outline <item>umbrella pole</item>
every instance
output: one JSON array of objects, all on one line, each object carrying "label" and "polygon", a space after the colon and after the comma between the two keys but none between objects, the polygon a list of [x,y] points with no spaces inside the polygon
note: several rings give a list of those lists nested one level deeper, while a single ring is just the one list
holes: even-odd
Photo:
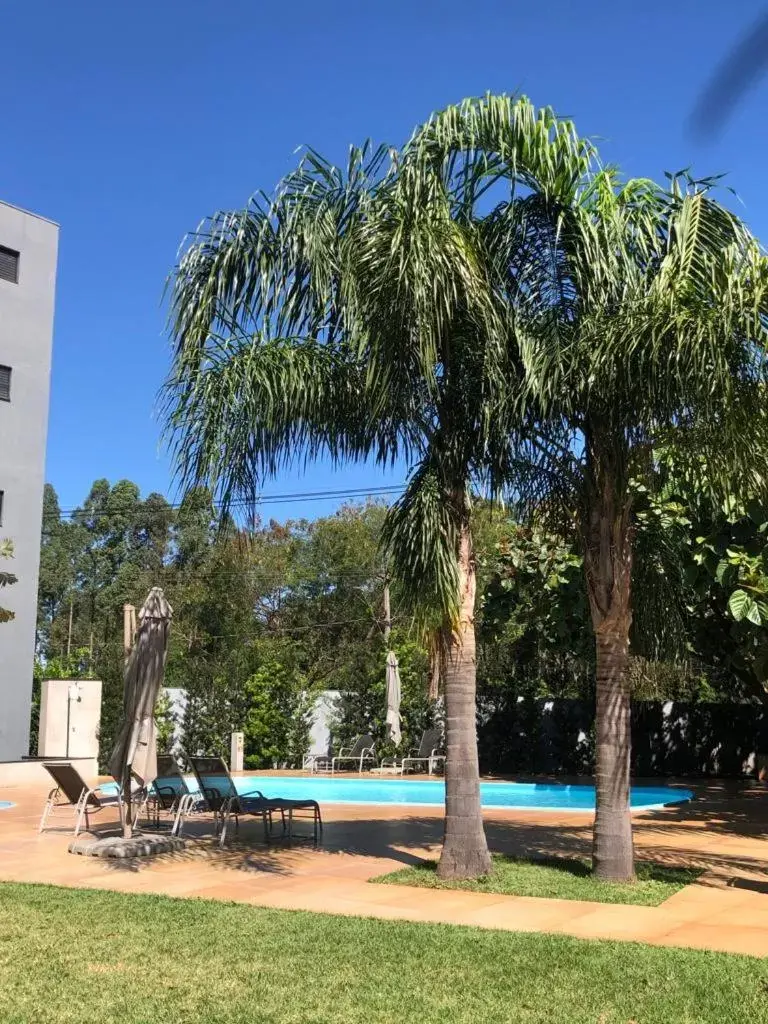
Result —
[{"label": "umbrella pole", "polygon": [[126,764],[123,776],[122,792],[123,814],[123,837],[127,839],[132,838],[132,822],[131,818],[132,814],[131,799],[131,764]]}]

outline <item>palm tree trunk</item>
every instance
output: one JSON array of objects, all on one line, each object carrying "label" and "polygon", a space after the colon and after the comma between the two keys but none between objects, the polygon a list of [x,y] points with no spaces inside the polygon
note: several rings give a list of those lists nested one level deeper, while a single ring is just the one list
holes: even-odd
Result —
[{"label": "palm tree trunk", "polygon": [[487,874],[492,866],[484,831],[480,798],[476,721],[476,654],[474,618],[476,585],[475,564],[469,527],[465,525],[462,530],[459,551],[461,598],[458,625],[446,632],[446,653],[443,676],[446,718],[446,808],[444,842],[437,875],[444,879],[472,878]]},{"label": "palm tree trunk", "polygon": [[593,868],[597,877],[611,881],[625,881],[634,879],[634,856],[630,810],[631,705],[628,673],[629,637],[632,618],[631,592],[632,542],[630,523],[631,504],[623,486],[622,458],[606,446],[600,451],[588,434],[588,504],[585,528],[585,573],[592,620],[596,641],[596,810],[593,839]]},{"label": "palm tree trunk", "polygon": [[436,702],[439,696],[441,672],[442,650],[441,640],[439,634],[434,633],[430,636],[429,647],[429,667],[428,700],[433,703]]},{"label": "palm tree trunk", "polygon": [[630,695],[627,669],[629,628],[614,624],[610,629],[596,633],[596,811],[593,841],[593,865],[596,876],[604,880],[624,881],[634,879],[634,856],[630,810],[630,764],[631,742],[630,717]]}]

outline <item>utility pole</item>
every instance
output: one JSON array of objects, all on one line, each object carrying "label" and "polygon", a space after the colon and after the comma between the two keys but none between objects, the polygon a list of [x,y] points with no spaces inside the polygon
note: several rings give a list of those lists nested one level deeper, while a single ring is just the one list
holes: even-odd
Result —
[{"label": "utility pole", "polygon": [[70,596],[68,631],[66,653],[68,659],[70,656],[73,625],[73,595]]},{"label": "utility pole", "polygon": [[[123,837],[127,839],[132,837],[131,774],[131,766],[127,764],[122,781],[122,799]],[[136,610],[134,606],[126,603],[123,607],[123,630],[124,664],[127,665],[133,647],[135,628],[135,618]]]},{"label": "utility pole", "polygon": [[383,594],[384,618],[384,634],[385,646],[388,652],[389,647],[391,628],[391,616],[389,583],[385,582]]},{"label": "utility pole", "polygon": [[124,657],[126,663],[132,649],[135,630],[135,619],[136,611],[135,607],[129,604],[123,604],[123,635]]}]

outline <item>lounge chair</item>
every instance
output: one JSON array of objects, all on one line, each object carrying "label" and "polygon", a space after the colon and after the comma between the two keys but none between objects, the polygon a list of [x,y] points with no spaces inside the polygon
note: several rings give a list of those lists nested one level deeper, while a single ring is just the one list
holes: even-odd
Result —
[{"label": "lounge chair", "polygon": [[77,769],[70,762],[43,762],[42,766],[57,784],[49,792],[39,824],[39,833],[45,830],[49,818],[57,809],[65,807],[71,808],[75,817],[74,836],[78,836],[84,821],[86,829],[90,830],[90,814],[106,807],[117,807],[122,820],[122,800],[119,787],[116,792],[105,792],[100,785],[90,786],[82,777]]},{"label": "lounge chair", "polygon": [[164,811],[174,818],[170,834],[181,835],[187,815],[197,810],[205,808],[205,798],[203,794],[191,791],[173,755],[164,754],[157,757],[158,774],[149,790],[148,799],[153,803],[155,812],[155,823],[159,824],[160,813]]},{"label": "lounge chair", "polygon": [[323,827],[319,804],[313,800],[268,799],[259,789],[242,794],[238,793],[229,771],[221,758],[213,757],[191,757],[191,763],[207,807],[216,816],[220,834],[220,846],[224,845],[229,821],[234,815],[236,828],[239,829],[239,815],[250,814],[261,817],[264,829],[265,841],[269,843],[272,837],[273,814],[280,814],[284,834],[292,838],[294,811],[311,810],[313,819],[313,836],[316,844]]},{"label": "lounge chair", "polygon": [[323,758],[316,758],[313,765],[313,771],[318,772],[330,771],[332,773],[343,769],[343,764],[351,764],[353,771],[356,764],[358,772],[363,772],[366,762],[376,766],[375,745],[375,740],[369,733],[357,737],[352,746],[347,748],[341,748],[337,755]]},{"label": "lounge chair", "polygon": [[381,768],[392,767],[399,769],[401,775],[408,771],[416,771],[418,766],[425,765],[429,775],[433,775],[437,764],[445,761],[445,755],[440,752],[442,748],[442,734],[438,728],[432,728],[424,731],[418,748],[413,748],[408,755],[399,760],[395,758],[386,758],[381,761]]}]

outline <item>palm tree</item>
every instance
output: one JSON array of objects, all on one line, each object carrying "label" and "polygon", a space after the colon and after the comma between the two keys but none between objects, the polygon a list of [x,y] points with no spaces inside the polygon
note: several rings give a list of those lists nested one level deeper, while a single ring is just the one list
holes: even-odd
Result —
[{"label": "palm tree", "polygon": [[353,148],[344,173],[310,151],[271,199],[261,196],[242,211],[214,216],[191,241],[174,274],[172,294],[173,367],[167,384],[167,418],[182,479],[187,484],[208,483],[228,506],[236,499],[255,499],[261,481],[291,461],[323,456],[337,462],[372,458],[383,465],[404,457],[414,468],[404,493],[389,511],[383,532],[394,574],[421,624],[442,636],[446,717],[446,821],[439,871],[443,877],[469,877],[487,873],[490,863],[481,814],[475,716],[475,564],[470,525],[472,488],[500,491],[519,433],[501,414],[513,408],[503,395],[519,378],[520,362],[509,336],[511,323],[503,297],[497,294],[493,224],[477,211],[486,191],[499,181],[552,191],[566,165],[575,181],[591,153],[550,110],[535,111],[528,101],[500,98],[494,108],[504,123],[504,154],[488,160],[461,153],[444,160],[423,158],[422,130],[402,152]]},{"label": "palm tree", "polygon": [[[526,425],[507,470],[517,502],[559,517],[559,526],[576,530],[584,555],[586,585],[596,643],[597,808],[594,838],[594,868],[599,877],[617,881],[634,877],[634,864],[629,799],[630,743],[630,696],[627,669],[633,609],[633,481],[653,480],[654,453],[661,446],[677,448],[701,473],[701,484],[714,499],[740,488],[765,490],[766,481],[754,453],[766,450],[766,258],[744,225],[712,197],[713,182],[674,176],[667,191],[646,180],[621,181],[614,169],[588,169],[575,185],[566,179],[560,195],[533,190],[494,210],[497,254],[506,251],[494,289],[503,299],[513,325],[509,333],[522,366],[523,387],[506,389],[503,422]],[[471,152],[484,163],[503,150],[505,129],[492,104],[471,104],[440,116],[426,129],[421,144],[423,161],[446,160],[457,152]]]}]

